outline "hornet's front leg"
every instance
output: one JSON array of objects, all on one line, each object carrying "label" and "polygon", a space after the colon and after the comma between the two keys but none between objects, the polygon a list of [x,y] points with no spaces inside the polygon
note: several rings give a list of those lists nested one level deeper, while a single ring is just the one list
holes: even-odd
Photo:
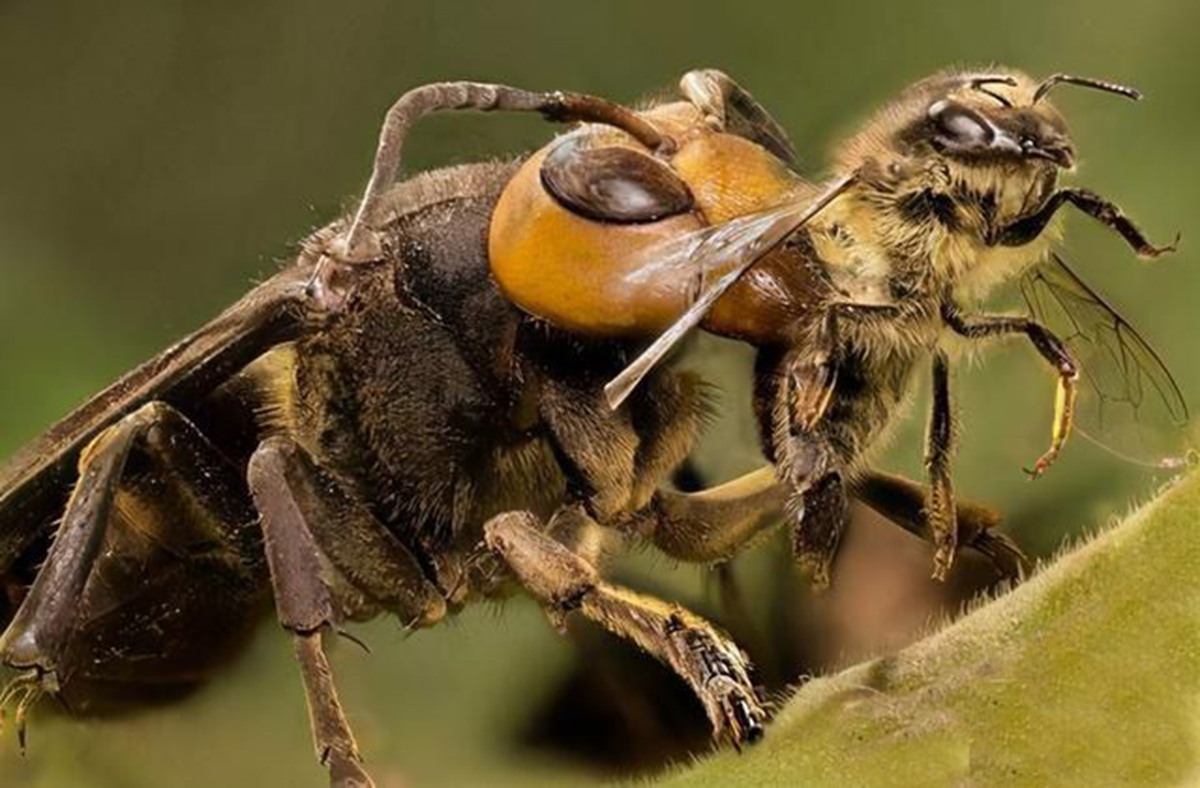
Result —
[{"label": "hornet's front leg", "polygon": [[1130,246],[1142,257],[1153,258],[1175,251],[1179,240],[1179,235],[1170,245],[1158,246],[1152,245],[1135,224],[1115,204],[1088,190],[1077,188],[1068,188],[1055,191],[1038,211],[997,230],[992,236],[991,243],[1004,246],[1024,246],[1039,236],[1061,206],[1069,203],[1121,235]]},{"label": "hornet's front leg", "polygon": [[1040,476],[1049,468],[1060,453],[1071,431],[1074,415],[1079,369],[1062,340],[1044,326],[1028,318],[1012,316],[965,316],[951,306],[943,308],[943,320],[957,333],[972,340],[1014,334],[1025,334],[1037,350],[1054,368],[1058,375],[1051,447],[1026,472],[1033,478]]},{"label": "hornet's front leg", "polygon": [[790,166],[795,167],[797,156],[785,130],[750,93],[725,73],[714,68],[689,71],[681,80],[680,88],[685,98],[704,114],[709,123],[717,129],[741,136],[758,144]]},{"label": "hornet's front leg", "polygon": [[487,546],[508,566],[524,588],[542,604],[555,622],[561,621],[567,614],[577,611],[612,633],[631,642],[667,665],[686,681],[703,704],[717,741],[727,740],[736,747],[761,737],[766,716],[748,676],[749,663],[740,649],[723,634],[702,619],[675,605],[604,582],[593,565],[544,532],[538,519],[530,513],[518,511],[502,514],[489,521],[484,528]]}]

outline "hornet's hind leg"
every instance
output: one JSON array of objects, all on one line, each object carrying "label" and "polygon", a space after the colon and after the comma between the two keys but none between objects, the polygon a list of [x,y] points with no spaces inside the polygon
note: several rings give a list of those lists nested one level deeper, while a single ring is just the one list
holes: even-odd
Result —
[{"label": "hornet's hind leg", "polygon": [[538,519],[528,512],[511,512],[495,517],[484,526],[487,546],[507,564],[524,588],[544,605],[554,619],[577,611],[622,639],[629,640],[670,667],[687,682],[703,704],[717,740],[727,740],[736,747],[761,737],[766,716],[749,679],[747,658],[737,646],[708,623],[678,606],[601,581],[595,567],[543,532]]},{"label": "hornet's hind leg", "polygon": [[266,601],[266,574],[251,506],[240,473],[186,418],[164,403],[150,403],[99,435],[80,456],[80,475],[44,564],[0,641],[0,663],[24,672],[0,700],[16,703],[20,735],[29,703],[44,692],[58,693],[73,711],[104,711],[120,705],[165,697],[195,685],[236,653],[248,638]]}]

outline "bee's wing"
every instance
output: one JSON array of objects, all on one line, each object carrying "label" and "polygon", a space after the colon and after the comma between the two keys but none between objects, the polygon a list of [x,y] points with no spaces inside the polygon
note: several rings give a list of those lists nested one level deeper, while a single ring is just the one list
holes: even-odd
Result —
[{"label": "bee's wing", "polygon": [[853,173],[835,181],[810,201],[786,204],[776,208],[736,218],[728,222],[701,230],[686,245],[686,268],[694,272],[721,271],[721,276],[703,290],[689,309],[639,356],[605,386],[606,398],[612,410],[618,408],[637,385],[689,331],[701,322],[714,303],[750,268],[844,192],[857,178]]},{"label": "bee's wing", "polygon": [[296,337],[303,322],[303,302],[306,285],[313,272],[311,266],[297,265],[264,282],[210,323],[128,373],[55,424],[0,467],[0,574],[47,527],[59,512],[69,490],[79,452],[102,430],[149,401],[164,400],[185,410],[271,346]]},{"label": "bee's wing", "polygon": [[1061,337],[1080,366],[1079,395],[1076,408],[1076,430],[1113,454],[1139,464],[1163,468],[1179,467],[1185,460],[1184,429],[1190,415],[1181,391],[1161,357],[1119,313],[1115,308],[1082,280],[1056,253],[1049,261],[1028,271],[1020,281],[1021,292],[1033,316]]}]

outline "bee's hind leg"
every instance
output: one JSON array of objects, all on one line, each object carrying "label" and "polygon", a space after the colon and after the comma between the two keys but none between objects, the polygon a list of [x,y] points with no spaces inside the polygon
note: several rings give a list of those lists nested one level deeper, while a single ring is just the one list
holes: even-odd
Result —
[{"label": "bee's hind leg", "polygon": [[691,688],[703,704],[717,740],[727,740],[736,747],[761,738],[765,715],[748,676],[748,660],[739,648],[710,624],[680,607],[603,581],[595,567],[543,532],[540,522],[532,513],[518,511],[498,515],[485,525],[486,545],[510,568],[523,587],[543,604],[554,620],[578,611],[613,634],[632,642],[673,669]]},{"label": "bee's hind leg", "polygon": [[[925,485],[899,476],[877,472],[869,472],[855,479],[851,492],[854,497],[914,535],[933,544],[934,540],[926,512],[929,490]],[[1000,514],[986,505],[956,499],[955,504],[959,546],[972,548],[984,554],[1003,577],[1013,579],[1021,577],[1028,570],[1028,560],[1013,540],[997,530],[1001,520]]]},{"label": "bee's hind leg", "polygon": [[774,461],[779,478],[788,492],[783,506],[792,525],[793,549],[798,565],[808,572],[814,588],[826,588],[831,580],[831,570],[848,518],[849,510],[842,457],[832,436],[829,411],[837,406],[834,396],[839,377],[837,312],[831,311],[807,340],[777,357],[761,356],[754,402],[762,425],[766,452]]},{"label": "bee's hind leg", "polygon": [[795,485],[795,491],[789,498],[786,505],[794,524],[793,537],[793,551],[800,566],[809,572],[813,586],[819,589],[827,587],[831,581],[832,565],[848,521],[849,505],[842,472],[826,463],[827,452],[819,448],[813,452],[813,459],[804,461],[811,472]]}]

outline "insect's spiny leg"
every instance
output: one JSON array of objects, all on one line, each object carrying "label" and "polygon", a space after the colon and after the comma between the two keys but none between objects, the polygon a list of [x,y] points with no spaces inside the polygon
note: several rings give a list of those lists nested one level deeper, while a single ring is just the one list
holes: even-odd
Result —
[{"label": "insect's spiny leg", "polygon": [[529,593],[541,602],[555,623],[576,611],[611,633],[638,646],[664,663],[689,685],[706,710],[715,740],[729,742],[737,746],[760,739],[766,715],[750,680],[748,659],[730,639],[700,618],[670,603],[603,582],[594,566],[545,533],[533,513],[517,511],[500,514],[485,525],[486,541]]},{"label": "insect's spiny leg", "polygon": [[24,696],[16,708],[14,719],[18,740],[19,748],[23,756],[27,751],[27,713],[45,692],[39,684],[32,684],[27,687]]},{"label": "insect's spiny leg", "polygon": [[958,550],[959,540],[957,514],[950,466],[954,448],[955,431],[949,374],[949,362],[945,354],[939,352],[934,356],[932,370],[932,408],[928,429],[925,461],[929,482],[926,510],[930,531],[935,548],[933,578],[942,581],[946,579]]},{"label": "insect's spiny leg", "polygon": [[27,727],[28,712],[46,691],[43,685],[43,671],[34,669],[20,674],[11,680],[0,693],[0,734],[2,734],[7,724],[9,707],[13,707],[13,720],[21,753],[25,754],[27,747]]},{"label": "insect's spiny leg", "polygon": [[1078,392],[1077,386],[1078,372],[1073,369],[1061,372],[1056,393],[1055,414],[1052,429],[1052,440],[1050,448],[1038,459],[1032,467],[1024,469],[1031,479],[1038,478],[1051,466],[1061,452],[1071,432],[1074,419],[1075,405]]}]

